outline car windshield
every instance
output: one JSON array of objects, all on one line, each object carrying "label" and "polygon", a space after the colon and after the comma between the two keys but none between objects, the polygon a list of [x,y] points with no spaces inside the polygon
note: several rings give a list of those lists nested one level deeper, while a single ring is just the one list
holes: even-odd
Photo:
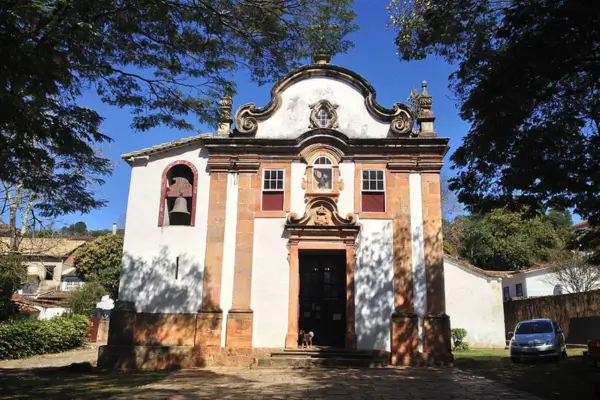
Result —
[{"label": "car windshield", "polygon": [[552,323],[545,321],[537,321],[535,322],[525,322],[520,324],[516,330],[516,334],[526,334],[545,333],[549,333],[553,332]]}]

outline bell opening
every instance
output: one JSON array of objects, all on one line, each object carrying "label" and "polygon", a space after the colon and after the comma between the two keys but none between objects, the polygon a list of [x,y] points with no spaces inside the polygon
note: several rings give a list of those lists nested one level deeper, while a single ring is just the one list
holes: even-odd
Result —
[{"label": "bell opening", "polygon": [[169,225],[191,225],[191,220],[192,198],[186,198],[180,197],[173,199],[168,199],[167,203],[169,218]]}]

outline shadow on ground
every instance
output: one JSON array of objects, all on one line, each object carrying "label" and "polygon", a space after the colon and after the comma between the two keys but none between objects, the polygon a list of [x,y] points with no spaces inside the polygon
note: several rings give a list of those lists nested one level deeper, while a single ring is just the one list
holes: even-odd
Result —
[{"label": "shadow on ground", "polygon": [[554,400],[595,399],[595,385],[600,382],[600,369],[589,365],[585,365],[581,356],[572,356],[560,362],[544,361],[528,361],[514,365],[508,356],[486,355],[471,356],[467,353],[456,353],[455,366],[466,372],[485,377],[513,388],[531,393],[545,399]]},{"label": "shadow on ground", "polygon": [[7,371],[0,376],[3,399],[114,399],[135,399],[140,400],[169,399],[177,400],[200,399],[246,399],[261,398],[284,399],[312,399],[316,398],[339,399],[419,399],[484,398],[490,400],[502,399],[525,400],[531,397],[485,379],[464,374],[452,369],[413,368],[409,369],[315,369],[266,370],[258,369],[233,369],[189,370],[166,372],[136,372],[101,374],[81,374],[62,371]]}]

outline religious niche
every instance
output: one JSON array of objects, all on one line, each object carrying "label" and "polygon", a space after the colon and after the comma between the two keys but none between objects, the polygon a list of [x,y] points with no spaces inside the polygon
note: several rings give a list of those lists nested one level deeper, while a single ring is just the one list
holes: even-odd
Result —
[{"label": "religious niche", "polygon": [[331,146],[320,144],[314,144],[303,150],[301,154],[306,163],[306,170],[302,182],[302,189],[305,190],[305,203],[316,196],[332,198],[336,202],[342,189],[343,191],[343,182],[340,175],[339,164],[342,154],[339,150]]},{"label": "religious niche", "polygon": [[323,156],[316,159],[313,166],[313,189],[317,191],[328,191],[332,190],[333,186],[333,165],[332,161],[328,158]]},{"label": "religious niche", "polygon": [[309,128],[314,129],[320,128],[337,129],[339,126],[337,119],[338,119],[337,112],[338,105],[334,105],[326,100],[322,100],[309,106],[311,108]]},{"label": "religious niche", "polygon": [[195,189],[194,191],[195,176],[194,172],[190,166],[183,164],[177,164],[168,169],[163,183],[166,187],[163,190],[164,196],[161,209],[163,226],[174,225],[193,226],[193,206],[195,198]]}]

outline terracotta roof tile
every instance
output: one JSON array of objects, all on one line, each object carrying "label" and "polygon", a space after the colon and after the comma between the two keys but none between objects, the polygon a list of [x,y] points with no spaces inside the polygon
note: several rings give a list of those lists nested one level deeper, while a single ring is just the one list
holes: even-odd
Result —
[{"label": "terracotta roof tile", "polygon": [[203,133],[205,134],[200,134],[159,144],[151,147],[135,151],[121,155],[121,158],[125,160],[131,164],[133,158],[147,156],[158,153],[181,147],[198,142],[201,142],[204,137],[211,136],[211,137],[215,135],[215,133]]},{"label": "terracotta roof tile", "polygon": [[[84,239],[52,238],[23,238],[20,245],[20,251],[26,256],[40,256],[61,257],[65,257],[69,255],[89,240]],[[8,251],[10,244],[10,238],[6,237],[0,237],[0,253]]]},{"label": "terracotta roof tile", "polygon": [[580,229],[588,228],[589,226],[589,222],[586,220],[584,220],[572,226],[571,229],[575,230]]},{"label": "terracotta roof tile", "polygon": [[443,259],[447,259],[476,273],[487,276],[497,278],[502,278],[508,276],[512,271],[507,271],[485,270],[477,267],[464,260],[445,254]]}]

